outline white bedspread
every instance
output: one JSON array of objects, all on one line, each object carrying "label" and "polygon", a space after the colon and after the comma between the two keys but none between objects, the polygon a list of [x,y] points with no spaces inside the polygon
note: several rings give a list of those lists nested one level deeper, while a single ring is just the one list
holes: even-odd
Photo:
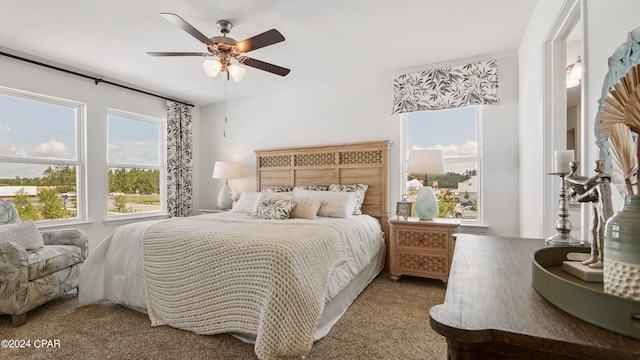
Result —
[{"label": "white bedspread", "polygon": [[[80,306],[106,301],[127,306],[140,311],[145,311],[148,307],[145,288],[142,244],[143,236],[149,227],[173,219],[130,224],[118,228],[93,251],[85,262],[81,270],[79,300]],[[374,218],[364,215],[345,219],[319,218],[315,220],[292,219],[287,220],[287,224],[325,224],[342,234],[347,260],[336,267],[331,273],[327,283],[324,302],[326,303],[341,291],[384,245],[379,224]],[[227,222],[255,221],[242,214],[232,213],[221,213],[198,216],[203,221],[219,218]],[[283,222],[279,220],[257,220],[261,222]]]}]

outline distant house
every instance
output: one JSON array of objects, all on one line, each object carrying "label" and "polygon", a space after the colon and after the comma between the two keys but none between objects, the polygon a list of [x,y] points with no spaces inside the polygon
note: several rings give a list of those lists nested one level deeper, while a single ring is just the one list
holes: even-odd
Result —
[{"label": "distant house", "polygon": [[[458,183],[457,188],[454,192],[461,202],[465,202],[469,200],[477,201],[477,176],[472,176],[472,177],[462,182]],[[464,197],[468,194],[468,198]]]},{"label": "distant house", "polygon": [[37,186],[0,186],[0,197],[14,197],[22,190],[23,194],[29,196],[37,196]]},{"label": "distant house", "polygon": [[413,179],[407,182],[407,191],[417,191],[423,186],[421,181],[420,181],[416,179]]}]

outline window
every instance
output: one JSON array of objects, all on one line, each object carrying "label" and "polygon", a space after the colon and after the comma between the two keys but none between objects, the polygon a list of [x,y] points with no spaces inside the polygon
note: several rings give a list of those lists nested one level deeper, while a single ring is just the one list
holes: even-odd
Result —
[{"label": "window", "polygon": [[82,199],[83,193],[83,175],[84,162],[82,148],[85,105],[76,102],[4,88],[0,88],[0,198],[13,201],[22,220],[32,219],[36,221],[59,221],[85,218]]},{"label": "window", "polygon": [[[445,174],[428,174],[427,182],[434,188],[439,204],[438,218],[458,218],[475,221],[480,219],[480,166],[481,160],[479,148],[479,139],[478,132],[480,115],[478,105],[458,108],[443,110],[411,112],[404,115],[406,123],[405,140],[403,159],[407,159],[410,151],[414,149],[442,149],[445,168]],[[406,181],[404,185],[404,191],[409,197],[410,201],[414,202],[418,192],[423,185],[424,179],[423,174],[406,174]],[[406,160],[402,167],[406,170]]]},{"label": "window", "polygon": [[166,212],[165,197],[165,183],[166,173],[165,156],[166,120],[142,115],[113,110],[108,110],[107,127],[108,149],[107,153],[108,177],[108,216],[124,216],[133,214]]}]

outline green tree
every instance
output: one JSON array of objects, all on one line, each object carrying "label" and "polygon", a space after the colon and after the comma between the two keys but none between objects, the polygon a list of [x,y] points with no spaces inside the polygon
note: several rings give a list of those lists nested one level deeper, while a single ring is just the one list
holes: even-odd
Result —
[{"label": "green tree", "polygon": [[22,189],[16,195],[16,197],[12,200],[18,212],[20,219],[23,221],[31,219],[31,220],[38,221],[40,218],[36,207],[30,202],[28,197]]},{"label": "green tree", "polygon": [[125,213],[127,212],[126,203],[126,195],[118,195],[114,197],[114,211],[118,213]]},{"label": "green tree", "polygon": [[42,190],[38,196],[41,204],[40,208],[40,212],[43,218],[47,220],[64,218],[66,214],[65,210],[63,208],[64,204],[62,199],[59,195],[57,190]]}]

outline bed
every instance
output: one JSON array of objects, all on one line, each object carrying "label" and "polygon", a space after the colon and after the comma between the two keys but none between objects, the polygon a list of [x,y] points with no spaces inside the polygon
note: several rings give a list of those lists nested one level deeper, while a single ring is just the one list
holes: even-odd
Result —
[{"label": "bed", "polygon": [[229,212],[128,224],[117,229],[92,252],[81,269],[79,292],[79,306],[108,302],[122,305],[149,315],[153,326],[166,325],[202,334],[229,333],[244,341],[254,343],[256,356],[261,359],[306,356],[313,343],[326,335],[355,299],[383,268],[386,260],[388,154],[391,143],[386,140],[362,143],[262,150],[256,151],[257,191],[244,193]]}]

